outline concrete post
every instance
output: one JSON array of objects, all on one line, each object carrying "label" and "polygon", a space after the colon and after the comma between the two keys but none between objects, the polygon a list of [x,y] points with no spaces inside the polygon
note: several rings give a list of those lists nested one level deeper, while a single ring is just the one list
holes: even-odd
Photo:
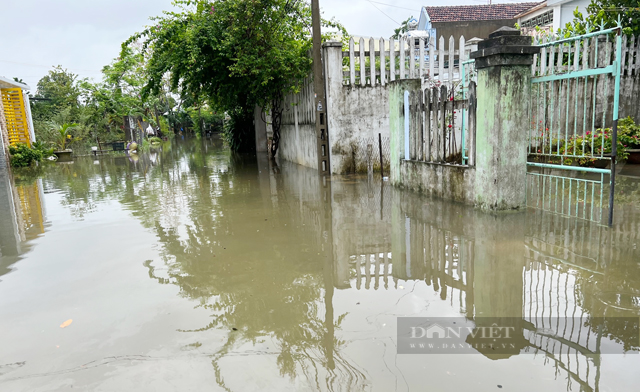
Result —
[{"label": "concrete post", "polygon": [[521,36],[520,31],[509,27],[504,27],[488,35],[489,39],[481,41],[478,45],[478,51],[472,52],[470,57],[475,59],[478,72],[477,95],[476,162],[475,205],[486,210],[507,210],[524,208],[526,204],[526,150],[531,92],[531,65],[533,61],[533,54],[538,52],[538,48],[531,45],[532,41],[530,36]]},{"label": "concrete post", "polygon": [[389,119],[390,141],[390,180],[393,185],[401,185],[400,170],[400,160],[407,160],[409,151],[407,130],[408,126],[411,122],[410,116],[422,115],[422,111],[415,108],[411,112],[405,105],[405,92],[421,91],[421,79],[403,79],[389,82]]},{"label": "concrete post", "polygon": [[331,40],[323,43],[323,56],[324,66],[326,102],[327,126],[329,149],[328,153],[331,164],[331,173],[338,173],[343,164],[341,154],[334,155],[332,151],[333,141],[338,140],[339,131],[337,117],[340,112],[336,106],[340,104],[339,96],[342,92],[343,69],[342,66],[342,43],[339,41]]},{"label": "concrete post", "polygon": [[[262,116],[263,110],[262,108],[256,105],[254,109],[254,124],[255,130],[256,148],[256,152],[268,152],[267,133],[267,125]],[[266,114],[265,117],[266,120]]]}]

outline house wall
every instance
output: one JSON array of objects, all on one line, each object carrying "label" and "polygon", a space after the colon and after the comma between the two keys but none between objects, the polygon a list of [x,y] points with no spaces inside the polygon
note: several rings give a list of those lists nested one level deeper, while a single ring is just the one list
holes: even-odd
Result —
[{"label": "house wall", "polygon": [[[437,37],[448,37],[453,36],[455,41],[457,43],[462,35],[467,39],[476,37],[484,39],[488,38],[489,34],[504,26],[513,27],[517,20],[518,19],[507,19],[503,20],[475,21],[445,22],[433,22],[432,24],[437,33]],[[445,49],[449,49],[449,42],[445,39]]]},{"label": "house wall", "polygon": [[563,28],[566,24],[574,20],[573,12],[577,7],[580,12],[584,15],[586,15],[586,7],[590,4],[591,0],[548,0],[546,6],[554,8],[554,29]]}]

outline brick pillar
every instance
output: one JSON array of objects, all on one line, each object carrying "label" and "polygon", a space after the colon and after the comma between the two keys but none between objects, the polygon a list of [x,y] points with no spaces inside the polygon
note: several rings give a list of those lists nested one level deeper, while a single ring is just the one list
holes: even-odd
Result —
[{"label": "brick pillar", "polygon": [[533,46],[531,37],[521,35],[519,30],[507,27],[503,27],[489,35],[488,39],[479,43],[477,51],[471,53],[471,58],[475,59],[478,72],[477,95],[476,162],[475,205],[486,210],[507,210],[524,208],[526,204],[526,147],[528,131],[529,111],[531,100],[531,66],[533,62],[533,56],[539,49]]}]

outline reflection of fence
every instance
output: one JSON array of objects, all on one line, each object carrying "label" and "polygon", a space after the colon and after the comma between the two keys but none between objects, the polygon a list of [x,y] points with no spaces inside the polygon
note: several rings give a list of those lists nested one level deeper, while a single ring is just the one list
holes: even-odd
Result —
[{"label": "reflection of fence", "polygon": [[389,278],[407,280],[423,280],[440,293],[440,297],[444,299],[450,296],[452,301],[456,300],[462,312],[473,309],[473,294],[471,288],[473,284],[473,278],[474,242],[464,237],[459,236],[447,230],[435,227],[406,217],[404,235],[404,250],[398,254],[387,252],[372,254],[361,254],[350,256],[351,275],[357,289],[378,289],[381,285],[388,289]]},{"label": "reflection of fence", "polygon": [[549,169],[542,168],[537,171],[533,169],[527,173],[527,206],[561,215],[575,217],[601,223],[606,209],[605,202],[609,200],[608,187],[605,183],[603,174],[595,174],[591,177],[585,177],[579,178],[569,177],[558,171],[548,173]]},{"label": "reflection of fence", "polygon": [[[609,233],[609,229],[583,221],[566,219],[560,216],[538,213],[528,225],[525,241],[524,264],[513,271],[521,273],[522,298],[513,298],[513,305],[522,304],[521,310],[524,323],[523,335],[529,342],[528,352],[543,354],[558,373],[566,375],[568,386],[577,385],[579,390],[590,391],[598,390],[599,384],[601,341],[603,337],[596,312],[585,301],[585,283],[591,283],[603,274],[604,259],[616,256],[606,251],[618,235],[619,230]],[[498,264],[490,268],[485,265],[474,266],[477,241],[432,224],[405,217],[396,227],[403,235],[394,234],[393,252],[377,252],[355,254],[350,257],[351,286],[359,290],[387,288],[399,284],[398,280],[423,280],[470,319],[488,303],[474,297],[474,293],[487,294],[480,291],[495,283],[485,280],[504,268]],[[505,292],[498,289],[496,294]]]},{"label": "reflection of fence", "polygon": [[580,384],[580,390],[590,391],[598,389],[599,358],[594,356],[600,352],[600,335],[587,322],[590,316],[581,305],[583,295],[578,288],[576,276],[570,273],[566,264],[551,256],[547,256],[533,248],[528,248],[525,269],[523,273],[524,293],[523,291],[524,319],[530,323],[528,338],[532,346],[547,354],[557,368],[565,370],[569,376],[567,381],[570,387],[572,380]]}]

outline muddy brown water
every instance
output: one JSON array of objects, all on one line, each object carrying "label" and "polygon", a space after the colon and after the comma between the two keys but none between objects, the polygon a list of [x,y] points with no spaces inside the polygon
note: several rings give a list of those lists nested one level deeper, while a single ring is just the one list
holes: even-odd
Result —
[{"label": "muddy brown water", "polygon": [[[266,158],[234,158],[215,140],[187,140],[165,145],[135,159],[128,157],[77,158],[74,163],[46,165],[39,170],[0,175],[0,391],[326,391],[636,391],[640,386],[637,321],[640,310],[640,182],[633,174],[621,177],[613,229],[533,210],[518,214],[493,215],[396,189],[376,177],[336,176],[323,182],[314,170],[283,162],[273,168]],[[481,348],[469,353],[398,354],[397,321],[399,317],[460,318],[467,324],[479,328],[487,316],[516,327],[518,346],[501,355]]]}]

